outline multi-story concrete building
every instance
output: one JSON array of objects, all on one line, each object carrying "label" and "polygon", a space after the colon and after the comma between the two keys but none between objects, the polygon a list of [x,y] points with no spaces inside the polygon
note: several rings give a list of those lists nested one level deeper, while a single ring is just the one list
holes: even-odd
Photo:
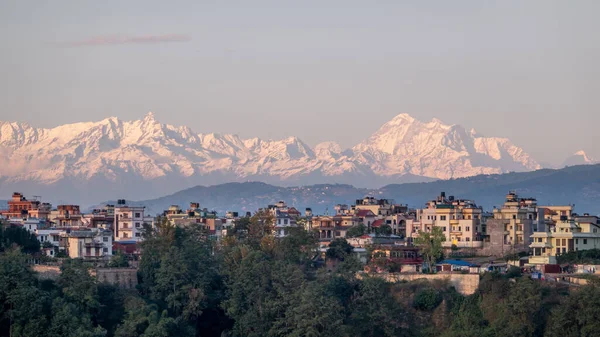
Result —
[{"label": "multi-story concrete building", "polygon": [[113,229],[113,223],[115,218],[114,213],[114,205],[106,205],[100,209],[94,209],[91,213],[83,214],[82,218],[83,226],[88,228],[109,229]]},{"label": "multi-story concrete building", "polygon": [[89,260],[104,260],[110,258],[112,255],[112,232],[105,230],[98,230],[96,231],[89,230],[85,231],[73,231],[67,235],[67,250],[70,258],[81,258]]},{"label": "multi-story concrete building", "polygon": [[499,208],[494,208],[493,213],[493,219],[488,220],[486,226],[486,233],[489,238],[489,243],[486,242],[486,247],[491,255],[503,256],[509,253],[519,252],[528,250],[530,242],[530,237],[534,231],[538,230],[538,226],[542,227],[544,210],[539,208],[537,204],[537,200],[533,198],[521,198],[514,192],[509,192],[506,196],[504,205]]},{"label": "multi-story concrete building", "polygon": [[12,196],[12,199],[8,201],[8,210],[0,211],[1,215],[7,218],[29,218],[48,219],[51,211],[51,205],[48,203],[43,203],[36,198],[33,200],[29,200],[24,197],[22,193],[15,192]]},{"label": "multi-story concrete building", "polygon": [[474,201],[461,199],[456,199],[452,196],[447,197],[443,191],[436,199],[430,201],[426,204],[426,208],[416,210],[415,219],[405,219],[406,225],[406,237],[411,241],[418,236],[419,231],[431,232],[434,226],[441,228],[447,240],[443,244],[446,248],[456,244],[457,247],[472,248],[481,248],[483,245],[481,231],[481,216],[483,212],[482,208],[476,205]]},{"label": "multi-story concrete building", "polygon": [[51,211],[50,217],[50,221],[54,222],[56,227],[82,227],[83,225],[82,216],[79,205],[58,205],[56,210]]},{"label": "multi-story concrete building", "polygon": [[345,238],[347,230],[351,227],[359,224],[361,219],[353,215],[336,215],[334,216],[313,216],[310,220],[309,228],[318,231],[319,235],[319,240],[322,242],[329,242],[338,238]]},{"label": "multi-story concrete building", "polygon": [[269,205],[267,209],[271,214],[273,216],[275,237],[286,237],[289,233],[289,228],[297,226],[297,221],[301,214],[296,208],[292,207],[288,207],[284,201],[280,201],[274,205]]},{"label": "multi-story concrete building", "polygon": [[350,210],[350,214],[355,214],[360,210],[371,210],[375,215],[384,217],[395,214],[406,213],[408,210],[408,205],[396,204],[394,200],[390,199],[376,199],[376,198],[367,196],[362,199],[357,199],[356,204],[352,206]]},{"label": "multi-story concrete building", "polygon": [[600,248],[600,218],[586,214],[569,218],[566,214],[561,216],[558,221],[546,223],[545,230],[534,232],[531,236],[533,242],[530,244],[531,252],[529,263],[534,264],[556,264],[558,255],[574,251],[594,249]]},{"label": "multi-story concrete building", "polygon": [[138,242],[142,240],[142,234],[144,223],[148,221],[154,221],[145,217],[145,207],[141,206],[131,206],[127,205],[125,200],[121,199],[114,209],[113,231],[115,241],[133,241]]}]

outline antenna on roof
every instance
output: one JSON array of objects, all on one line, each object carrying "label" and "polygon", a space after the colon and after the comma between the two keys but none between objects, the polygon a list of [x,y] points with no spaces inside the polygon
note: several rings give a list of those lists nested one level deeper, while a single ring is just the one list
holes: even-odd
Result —
[{"label": "antenna on roof", "polygon": [[34,196],[33,195],[34,201],[38,201],[41,200],[41,196],[35,195]]}]

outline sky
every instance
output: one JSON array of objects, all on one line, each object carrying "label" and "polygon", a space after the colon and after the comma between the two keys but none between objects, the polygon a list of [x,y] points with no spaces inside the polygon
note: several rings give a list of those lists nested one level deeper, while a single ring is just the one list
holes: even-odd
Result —
[{"label": "sky", "polygon": [[360,142],[397,114],[406,113],[425,122],[435,117],[449,124],[460,124],[484,135],[510,138],[541,162],[558,164],[575,151],[584,149],[590,156],[600,159],[600,94],[600,35],[600,1],[507,0],[503,1],[397,1],[311,1],[254,1],[54,0],[1,0],[0,5],[0,120],[25,122],[41,128],[82,121],[97,121],[113,115],[125,120],[141,119],[149,110],[164,124],[187,125],[197,132],[235,133],[245,138],[281,139],[293,134],[312,146],[332,139],[347,148]]}]

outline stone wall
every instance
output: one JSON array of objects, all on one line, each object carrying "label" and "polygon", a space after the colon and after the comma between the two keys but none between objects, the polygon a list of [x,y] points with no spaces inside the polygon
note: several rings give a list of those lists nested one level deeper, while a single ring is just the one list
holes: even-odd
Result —
[{"label": "stone wall", "polygon": [[451,285],[455,287],[458,292],[464,295],[471,295],[476,291],[479,286],[480,275],[476,274],[443,273],[433,274],[407,273],[384,273],[380,274],[375,274],[374,277],[380,277],[389,282],[409,281],[408,282],[424,279],[429,280],[447,280]]},{"label": "stone wall", "polygon": [[[137,268],[98,268],[89,270],[91,276],[96,278],[99,282],[108,283],[126,289],[134,289],[137,285]],[[37,265],[32,266],[32,270],[36,272],[39,279],[47,279],[56,280],[61,273],[59,266]]]},{"label": "stone wall", "polygon": [[32,268],[33,271],[36,272],[39,279],[45,279],[56,280],[59,276],[61,272],[59,266],[39,265],[33,265]]},{"label": "stone wall", "polygon": [[96,276],[98,281],[115,285],[122,288],[129,289],[134,289],[137,285],[137,269],[131,268],[96,268]]}]

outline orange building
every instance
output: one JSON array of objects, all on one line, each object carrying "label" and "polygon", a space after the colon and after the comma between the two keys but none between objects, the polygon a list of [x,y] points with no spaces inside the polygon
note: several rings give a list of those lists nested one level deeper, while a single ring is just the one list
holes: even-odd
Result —
[{"label": "orange building", "polygon": [[22,193],[14,192],[12,198],[8,203],[9,210],[0,211],[0,214],[8,218],[31,218],[48,219],[51,211],[51,205],[48,203],[43,203],[38,200],[28,200],[24,197]]}]

